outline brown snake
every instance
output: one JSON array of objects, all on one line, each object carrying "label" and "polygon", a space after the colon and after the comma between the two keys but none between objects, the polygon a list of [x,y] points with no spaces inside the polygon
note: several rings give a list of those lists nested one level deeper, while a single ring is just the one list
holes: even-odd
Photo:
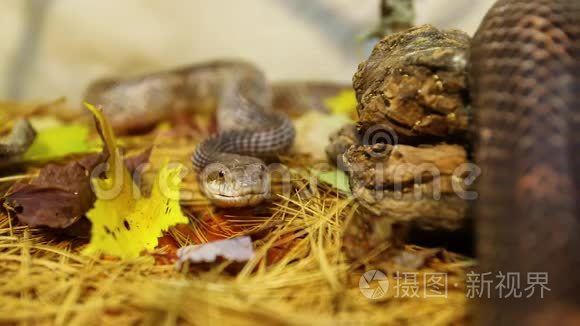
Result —
[{"label": "brown snake", "polygon": [[138,130],[154,124],[172,112],[189,109],[201,103],[217,104],[217,119],[219,132],[205,139],[197,146],[192,158],[193,165],[198,170],[199,184],[202,191],[216,206],[230,207],[253,206],[270,197],[270,180],[263,159],[269,159],[286,152],[292,144],[295,136],[293,124],[285,114],[271,111],[274,90],[283,95],[273,98],[278,106],[282,101],[286,107],[300,106],[300,102],[308,102],[307,106],[320,107],[320,98],[343,88],[333,83],[288,83],[271,86],[257,67],[245,62],[234,60],[223,60],[199,64],[173,70],[120,80],[104,80],[93,84],[89,89],[86,96],[87,101],[101,105],[117,132]]},{"label": "brown snake", "polygon": [[476,207],[476,234],[481,272],[491,272],[491,279],[499,273],[516,272],[521,276],[521,284],[525,288],[530,272],[547,272],[549,291],[545,291],[543,300],[537,290],[532,298],[499,298],[497,292],[492,290],[491,299],[479,300],[476,311],[478,323],[483,325],[542,324],[567,319],[566,312],[579,311],[580,289],[580,211],[579,203],[580,177],[580,2],[576,0],[500,0],[489,11],[480,26],[472,42],[471,67],[472,92],[475,126],[478,136],[475,158],[483,173],[477,185],[479,197]]}]

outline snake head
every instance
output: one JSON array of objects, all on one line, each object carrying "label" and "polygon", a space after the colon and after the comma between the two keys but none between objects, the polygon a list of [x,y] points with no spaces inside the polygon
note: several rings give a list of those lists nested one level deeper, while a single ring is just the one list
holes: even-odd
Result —
[{"label": "snake head", "polygon": [[242,207],[258,205],[270,196],[270,176],[267,168],[263,161],[257,158],[232,154],[222,154],[219,163],[211,163],[202,169],[199,182],[201,190],[214,205],[220,207]]}]

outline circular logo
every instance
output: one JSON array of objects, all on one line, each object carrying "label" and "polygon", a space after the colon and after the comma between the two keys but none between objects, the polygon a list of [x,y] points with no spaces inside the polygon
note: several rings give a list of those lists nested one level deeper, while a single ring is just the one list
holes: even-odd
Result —
[{"label": "circular logo", "polygon": [[359,288],[361,292],[366,298],[371,299],[379,299],[385,296],[388,289],[389,283],[387,277],[383,272],[376,270],[369,270],[362,275],[359,280]]},{"label": "circular logo", "polygon": [[361,135],[360,140],[361,144],[366,145],[384,144],[393,145],[393,146],[398,144],[398,136],[395,130],[388,126],[376,124],[366,129],[363,135]]}]

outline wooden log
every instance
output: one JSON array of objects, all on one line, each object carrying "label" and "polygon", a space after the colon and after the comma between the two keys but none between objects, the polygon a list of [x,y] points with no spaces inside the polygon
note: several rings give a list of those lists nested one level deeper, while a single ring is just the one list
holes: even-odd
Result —
[{"label": "wooden log", "polygon": [[396,133],[402,143],[438,142],[465,133],[468,127],[467,100],[467,85],[466,64],[468,60],[469,38],[465,33],[457,30],[441,31],[429,25],[425,25],[388,36],[378,43],[369,58],[360,64],[353,78],[353,84],[359,104],[357,108],[360,119],[358,123],[359,133],[363,138],[381,126]]},{"label": "wooden log", "polygon": [[406,227],[411,224],[422,229],[452,231],[460,229],[466,224],[465,218],[469,200],[474,194],[469,191],[468,187],[473,178],[478,173],[476,167],[468,162],[466,152],[462,146],[443,144],[425,147],[402,145],[375,144],[352,146],[343,157],[348,172],[352,192],[362,207],[361,212],[346,228],[344,241],[345,247],[350,256],[358,256],[387,241],[394,243],[405,241],[405,233],[394,234],[392,229],[396,226]]},{"label": "wooden log", "polygon": [[337,161],[348,173],[352,192],[362,207],[361,214],[349,221],[344,234],[344,246],[349,256],[360,257],[380,244],[404,241],[405,232],[399,232],[411,225],[424,229],[452,231],[465,227],[468,202],[474,195],[468,188],[478,173],[477,167],[469,163],[465,143],[469,121],[466,65],[468,60],[469,38],[465,33],[456,30],[444,31],[425,25],[385,37],[377,45],[368,59],[360,64],[353,80],[358,102],[358,120],[355,137],[350,126],[336,134],[334,140],[340,143],[329,146],[327,153],[337,156],[336,152],[344,153]]}]

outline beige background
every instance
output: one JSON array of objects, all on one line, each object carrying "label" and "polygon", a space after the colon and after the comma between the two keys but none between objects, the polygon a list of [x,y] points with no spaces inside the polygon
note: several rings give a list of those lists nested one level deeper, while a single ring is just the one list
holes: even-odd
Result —
[{"label": "beige background", "polygon": [[[372,28],[378,17],[378,0],[190,0],[50,0],[45,13],[45,19],[36,50],[30,58],[15,57],[26,26],[27,0],[2,0],[0,4],[0,61],[0,99],[17,96],[22,99],[50,99],[64,95],[77,104],[89,80],[106,75],[135,74],[213,58],[236,57],[248,59],[263,67],[270,79],[324,79],[349,81],[358,63],[367,56],[372,45],[357,42],[357,36]],[[491,0],[416,0],[418,24],[431,23],[442,28],[459,28],[473,34],[486,9],[491,5]],[[16,65],[19,61],[27,63],[22,67]]]}]

